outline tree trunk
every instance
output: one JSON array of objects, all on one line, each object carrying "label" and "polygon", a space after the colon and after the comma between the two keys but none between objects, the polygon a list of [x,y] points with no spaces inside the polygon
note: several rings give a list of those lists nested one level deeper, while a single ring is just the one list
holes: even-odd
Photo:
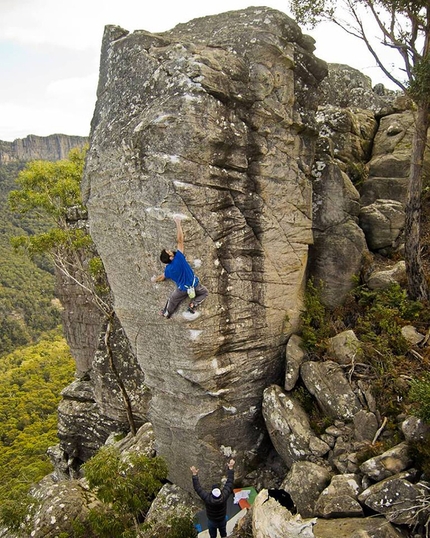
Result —
[{"label": "tree trunk", "polygon": [[405,211],[405,258],[408,288],[408,293],[411,299],[418,300],[424,300],[429,299],[429,288],[422,264],[421,257],[420,234],[421,206],[421,199],[423,183],[423,164],[429,125],[429,116],[430,108],[428,100],[424,100],[424,102],[418,103],[418,106],[412,148],[410,173],[407,200]]}]

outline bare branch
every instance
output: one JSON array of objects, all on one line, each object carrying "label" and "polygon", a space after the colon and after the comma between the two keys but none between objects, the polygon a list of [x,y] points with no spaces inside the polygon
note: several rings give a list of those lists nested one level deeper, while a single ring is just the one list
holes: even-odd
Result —
[{"label": "bare branch", "polygon": [[388,420],[387,417],[385,417],[382,424],[375,434],[371,444],[374,445],[382,432],[386,425]]},{"label": "bare branch", "polygon": [[101,310],[104,315],[110,315],[112,309],[110,308],[108,304],[99,297],[92,289],[76,278],[72,275],[66,265],[62,256],[54,252],[54,263],[56,268],[64,275],[91,295],[91,297],[97,307]]}]

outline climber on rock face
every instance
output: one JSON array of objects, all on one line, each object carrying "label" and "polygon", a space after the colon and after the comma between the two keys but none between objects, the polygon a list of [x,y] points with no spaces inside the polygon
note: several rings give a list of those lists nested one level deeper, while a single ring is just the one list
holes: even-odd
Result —
[{"label": "climber on rock face", "polygon": [[165,307],[161,310],[160,314],[166,318],[170,318],[179,306],[182,301],[188,297],[191,299],[188,308],[189,315],[196,315],[196,308],[205,300],[208,295],[208,290],[202,285],[184,256],[184,236],[181,224],[181,217],[177,216],[173,218],[176,224],[177,236],[177,251],[163,249],[160,256],[160,260],[167,265],[163,274],[155,278],[155,282],[160,282],[166,279],[170,279],[174,281],[177,287],[171,294],[166,303]]},{"label": "climber on rock face", "polygon": [[199,470],[193,466],[191,467],[193,486],[196,492],[205,503],[209,534],[210,538],[216,538],[219,529],[221,538],[227,537],[226,523],[227,505],[227,500],[233,489],[234,475],[234,468],[235,460],[231,458],[228,463],[227,480],[221,491],[218,486],[214,486],[210,492],[206,492],[201,486],[199,481],[198,474]]}]

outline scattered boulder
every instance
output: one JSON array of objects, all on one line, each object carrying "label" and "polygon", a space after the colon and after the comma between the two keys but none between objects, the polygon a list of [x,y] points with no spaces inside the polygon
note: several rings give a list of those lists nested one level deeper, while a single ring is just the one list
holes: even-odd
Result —
[{"label": "scattered boulder", "polygon": [[384,249],[394,249],[404,228],[405,214],[401,203],[393,200],[386,200],[378,199],[373,203],[361,209],[359,219],[361,227],[365,234],[368,246],[371,251],[378,251]]},{"label": "scattered boulder", "polygon": [[407,325],[402,327],[401,332],[402,335],[405,339],[410,345],[417,345],[421,343],[424,339],[426,335],[419,333],[415,327],[411,325]]},{"label": "scattered boulder", "polygon": [[[309,418],[297,399],[284,393],[280,387],[275,384],[265,389],[263,396],[263,414],[270,437],[275,448],[287,466],[291,467],[294,462],[312,457],[314,451],[317,455],[321,455],[329,451],[330,447],[321,440],[316,437],[311,428],[309,422]],[[311,440],[313,443],[311,449]]]},{"label": "scattered boulder", "polygon": [[299,461],[294,463],[281,485],[282,488],[289,493],[299,514],[303,517],[311,517],[315,516],[315,505],[321,493],[330,483],[331,473],[327,468],[309,461]]},{"label": "scattered boulder", "polygon": [[102,505],[95,495],[88,490],[81,481],[75,480],[62,481],[58,483],[53,483],[50,477],[46,477],[43,481],[38,484],[37,489],[34,493],[35,497],[42,502],[38,507],[36,513],[32,519],[34,527],[31,533],[31,538],[56,538],[62,533],[69,533],[73,535],[74,524],[87,518],[88,512],[92,509]]},{"label": "scattered boulder", "polygon": [[329,345],[328,350],[332,360],[342,365],[348,365],[354,362],[361,349],[360,343],[353,330],[346,330],[329,339]]},{"label": "scattered boulder", "polygon": [[253,505],[252,519],[253,538],[271,538],[275,537],[294,538],[314,538],[312,528],[317,519],[302,519],[299,514],[293,515],[290,511],[269,495],[268,491],[264,489],[258,493]]},{"label": "scattered boulder", "polygon": [[306,354],[301,345],[303,340],[298,335],[294,334],[289,339],[286,349],[286,368],[284,388],[288,391],[291,391],[294,387],[299,377],[301,365],[305,359]]},{"label": "scattered boulder", "polygon": [[395,283],[398,283],[406,279],[406,266],[404,261],[400,261],[389,269],[381,271],[375,271],[371,273],[367,281],[368,287],[373,290],[380,289],[385,289]]},{"label": "scattered boulder", "polygon": [[353,419],[354,415],[362,408],[358,400],[339,365],[333,361],[319,362],[308,361],[304,363],[301,368],[301,375],[307,389],[316,399],[321,408],[328,416],[341,419]]},{"label": "scattered boulder", "polygon": [[369,411],[361,410],[354,416],[353,424],[354,422],[354,436],[357,441],[366,441],[370,442],[373,440],[378,429],[378,421],[375,414]]},{"label": "scattered boulder", "polygon": [[364,462],[360,467],[361,472],[365,474],[375,481],[380,481],[386,478],[394,475],[408,468],[413,463],[409,452],[409,448],[407,442],[403,442],[399,444],[380,455],[372,458]]},{"label": "scattered boulder", "polygon": [[[425,500],[428,489],[425,493],[419,486],[412,483],[403,478],[395,477],[391,477],[371,486],[367,489],[359,496],[359,500],[374,511],[384,515],[390,522],[400,525],[412,525],[418,523],[417,515],[421,507],[425,509]],[[430,514],[429,508],[426,513]],[[428,505],[428,494],[427,496],[427,507]]]},{"label": "scattered boulder", "polygon": [[363,515],[361,504],[357,501],[357,497],[361,490],[361,482],[358,475],[350,474],[334,475],[330,484],[327,488],[323,490],[318,499],[315,506],[315,511],[316,515],[326,518],[349,517],[355,517]]},{"label": "scattered boulder", "polygon": [[430,426],[420,418],[413,416],[409,416],[403,421],[401,425],[401,429],[405,437],[406,441],[423,441],[427,438],[430,433]]},{"label": "scattered boulder", "polygon": [[201,503],[196,501],[194,497],[188,492],[173,484],[168,483],[161,488],[151,506],[145,519],[145,527],[150,528],[142,533],[141,538],[150,538],[154,536],[153,527],[157,530],[159,536],[160,528],[164,529],[166,536],[171,527],[169,520],[173,517],[183,517],[192,518],[202,507]]}]

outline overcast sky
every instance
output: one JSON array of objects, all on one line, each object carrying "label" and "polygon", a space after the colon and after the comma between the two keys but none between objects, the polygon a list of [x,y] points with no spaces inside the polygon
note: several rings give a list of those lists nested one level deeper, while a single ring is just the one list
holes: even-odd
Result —
[{"label": "overcast sky", "polygon": [[[288,13],[288,0],[267,0],[263,2],[251,2],[247,0],[218,0],[214,2],[197,0],[0,0],[0,140],[9,141],[32,134],[45,136],[56,133],[88,136],[94,107],[98,74],[100,50],[104,26],[108,24],[118,25],[130,31],[141,29],[153,32],[161,32],[194,18],[248,7],[252,5],[264,5]],[[303,30],[316,39],[316,56],[330,63],[344,63],[361,70],[372,79],[373,84],[380,82],[394,89],[383,77],[372,58],[362,43],[341,31],[324,24],[313,31]]]}]

